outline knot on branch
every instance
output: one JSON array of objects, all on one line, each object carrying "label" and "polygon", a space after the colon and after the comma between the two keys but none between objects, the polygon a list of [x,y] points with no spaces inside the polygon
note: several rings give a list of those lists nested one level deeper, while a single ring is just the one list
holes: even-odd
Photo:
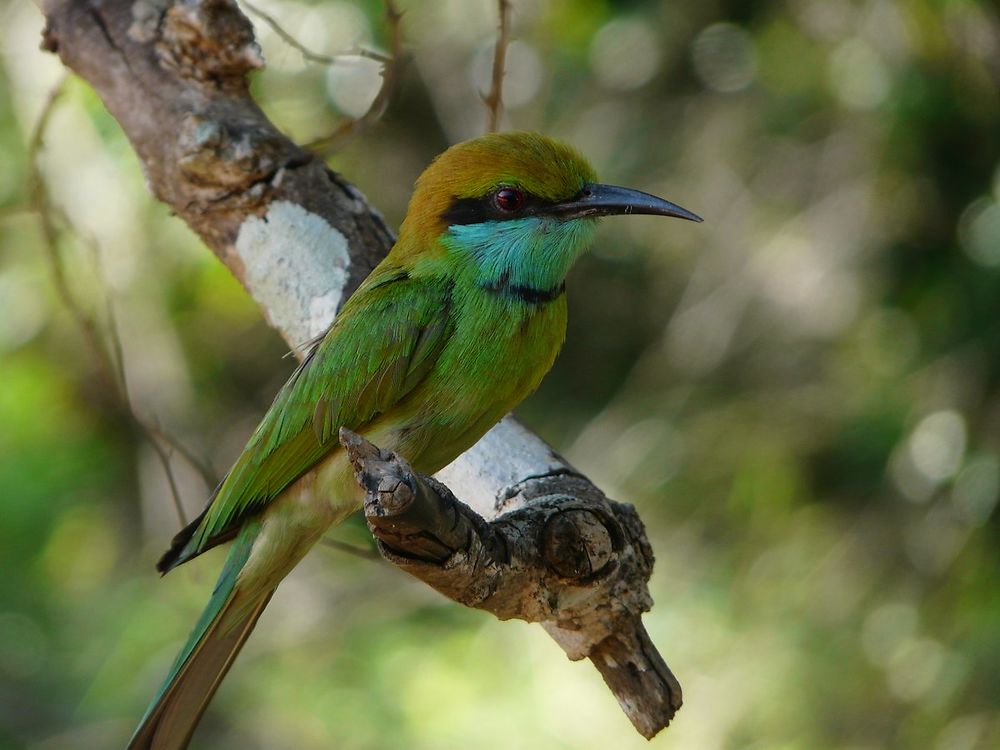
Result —
[{"label": "knot on branch", "polygon": [[641,622],[641,614],[653,605],[647,586],[654,560],[641,522],[632,506],[611,502],[596,490],[574,495],[543,492],[550,478],[540,477],[537,487],[521,489],[529,501],[489,522],[455,498],[448,488],[432,478],[415,473],[400,456],[377,447],[344,428],[339,437],[354,466],[356,478],[366,493],[364,508],[366,519],[384,557],[450,598],[494,614],[497,618],[540,622],[573,661],[590,657],[638,730],[648,738],[667,725],[681,703],[681,687],[652,644]]},{"label": "knot on branch", "polygon": [[[245,74],[264,65],[262,53],[254,38],[252,25],[233,0],[179,0],[166,8],[156,49],[161,65],[176,72],[183,78],[228,89],[242,90],[246,88]],[[135,18],[132,29],[141,34],[150,24],[140,22],[150,14],[145,8],[142,16]]]},{"label": "knot on branch", "polygon": [[[586,508],[569,508],[549,516],[542,529],[542,558],[547,567],[558,576],[584,585],[610,572],[617,565],[615,557],[622,549],[622,533],[614,519]],[[562,496],[563,501],[573,501],[567,496]]]},{"label": "knot on branch", "polygon": [[229,191],[238,188],[249,198],[254,198],[253,188],[272,178],[287,160],[288,150],[285,143],[272,131],[257,127],[250,123],[243,125],[224,119],[224,113],[188,114],[181,123],[177,144],[180,155],[178,164],[185,177],[198,187],[213,186]]}]

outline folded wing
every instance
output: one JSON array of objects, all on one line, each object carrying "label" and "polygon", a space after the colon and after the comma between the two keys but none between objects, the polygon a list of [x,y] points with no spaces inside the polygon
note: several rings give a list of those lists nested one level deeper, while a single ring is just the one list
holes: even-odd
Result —
[{"label": "folded wing", "polygon": [[361,429],[410,393],[432,368],[452,330],[450,281],[436,277],[411,278],[405,271],[387,269],[375,274],[350,298],[323,339],[317,343],[283,387],[203,513],[177,535],[158,565],[162,573],[235,536],[242,522],[264,509],[275,497],[338,446],[339,428]]}]

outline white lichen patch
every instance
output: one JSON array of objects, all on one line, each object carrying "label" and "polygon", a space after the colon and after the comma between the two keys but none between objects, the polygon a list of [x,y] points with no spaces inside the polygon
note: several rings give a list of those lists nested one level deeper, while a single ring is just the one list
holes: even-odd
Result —
[{"label": "white lichen patch", "polygon": [[266,312],[270,322],[288,341],[304,343],[323,333],[332,322],[347,283],[350,261],[347,238],[321,217],[288,200],[271,202],[265,217],[250,216],[241,224],[235,246],[245,268],[244,282],[251,294]]},{"label": "white lichen patch", "polygon": [[504,502],[504,496],[516,485],[530,477],[540,477],[567,470],[568,466],[556,456],[547,444],[508,415],[489,431],[470,449],[449,465],[437,473],[436,477],[458,494],[459,498],[487,519],[495,518],[499,504],[504,512],[512,510],[517,506]]}]

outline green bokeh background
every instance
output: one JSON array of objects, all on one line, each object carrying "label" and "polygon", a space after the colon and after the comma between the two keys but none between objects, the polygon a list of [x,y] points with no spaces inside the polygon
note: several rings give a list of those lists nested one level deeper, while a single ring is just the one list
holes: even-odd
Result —
[{"label": "green bokeh background", "polygon": [[[536,129],[567,139],[590,156],[604,179],[662,194],[707,217],[703,226],[645,218],[610,220],[569,280],[571,316],[568,344],[550,377],[518,413],[611,495],[638,505],[658,557],[647,627],[685,687],[685,707],[651,747],[702,750],[882,749],[984,750],[1000,747],[1000,147],[1000,22],[994,4],[969,0],[811,0],[634,2],[516,0],[504,127]],[[34,5],[0,4],[0,747],[49,749],[121,747],[204,602],[221,558],[215,553],[160,580],[152,565],[178,524],[161,465],[127,420],[52,283],[37,215],[30,210],[27,141],[61,66],[37,47],[43,20]],[[501,622],[453,604],[386,564],[319,547],[282,587],[202,725],[195,748],[646,748],[588,663],[571,664],[537,626]],[[85,84],[72,79],[51,121],[41,162],[55,204],[79,230],[59,234],[59,249],[74,295],[105,331],[111,314],[119,328],[135,411],[177,437],[217,472],[225,470],[294,364],[251,300],[186,227],[148,196],[141,170],[120,130]],[[496,21],[493,2],[401,0],[410,64],[385,120],[329,159],[397,225],[416,174],[445,145],[482,132],[485,117],[476,92],[485,88]],[[315,66],[257,22],[269,67],[253,80],[263,107],[284,130],[302,142],[324,135],[371,98],[378,69],[356,58]],[[262,6],[304,43],[322,53],[387,43],[378,2],[270,2]],[[170,459],[190,514],[209,491],[187,461]],[[360,522],[331,536],[370,549]]]}]

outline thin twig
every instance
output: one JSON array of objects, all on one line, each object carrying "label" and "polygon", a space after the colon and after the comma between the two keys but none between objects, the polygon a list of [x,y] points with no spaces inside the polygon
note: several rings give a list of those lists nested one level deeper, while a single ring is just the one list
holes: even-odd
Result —
[{"label": "thin twig", "polygon": [[376,560],[382,558],[375,549],[370,549],[361,547],[337,540],[326,538],[322,538],[319,543],[324,546],[353,555],[360,558],[370,560]]},{"label": "thin twig", "polygon": [[[181,442],[163,429],[154,416],[148,421],[140,417],[132,402],[125,365],[124,353],[111,293],[106,293],[105,298],[105,328],[109,351],[102,349],[99,355],[107,357],[115,373],[125,412],[135,429],[160,453],[157,441],[166,444],[169,451],[166,455],[179,454],[199,474],[209,489],[219,486],[219,476]],[[57,211],[64,227],[68,228],[89,247],[93,264],[96,269],[101,287],[106,290],[110,289],[103,272],[99,242],[93,236],[81,232],[62,212],[53,206],[52,210]],[[179,496],[174,494],[179,516],[183,519],[185,515],[180,507]],[[176,486],[173,477],[168,477],[170,484]],[[165,464],[164,468],[169,474],[170,470]]]},{"label": "thin twig", "polygon": [[503,105],[502,91],[505,68],[506,53],[509,45],[510,16],[511,6],[509,0],[498,0],[499,21],[498,36],[494,51],[490,92],[482,98],[487,109],[486,132],[495,132],[499,126]]},{"label": "thin twig", "polygon": [[331,56],[315,52],[306,47],[280,25],[275,18],[245,0],[241,0],[241,4],[254,15],[258,17],[265,23],[287,44],[300,52],[307,61],[324,65],[334,65],[340,57],[349,56],[358,56],[378,61],[384,64],[389,64],[392,59],[388,56],[366,48],[356,47],[344,51]]},{"label": "thin twig", "polygon": [[114,370],[105,354],[96,325],[73,294],[66,277],[59,249],[59,229],[57,225],[57,211],[53,206],[39,163],[40,152],[44,146],[44,136],[56,104],[64,92],[68,76],[64,74],[50,92],[44,104],[28,144],[29,182],[29,199],[31,207],[38,215],[42,231],[44,249],[51,279],[57,295],[70,313],[80,330],[87,345],[93,352],[100,368],[100,375],[108,389],[121,394]]},{"label": "thin twig", "polygon": [[36,213],[34,208],[29,205],[21,203],[16,203],[0,208],[0,222],[4,222],[13,221],[25,217],[31,217]]},{"label": "thin twig", "polygon": [[182,528],[188,525],[188,520],[182,504],[179,491],[172,468],[170,466],[170,455],[156,439],[151,436],[147,435],[149,443],[157,455],[165,473],[173,500],[173,504],[178,518],[179,523]]},{"label": "thin twig", "polygon": [[[53,88],[45,102],[28,144],[30,207],[39,216],[50,277],[58,297],[71,315],[98,365],[101,377],[109,391],[115,393],[123,410],[134,430],[147,440],[157,454],[168,481],[174,506],[182,525],[188,524],[170,461],[170,455],[135,411],[130,400],[120,339],[109,299],[107,335],[113,355],[103,343],[97,323],[84,309],[69,285],[59,247],[60,226],[77,237],[83,237],[65,214],[53,204],[39,164],[40,153],[44,146],[45,133],[56,105],[65,90],[68,75],[64,75]],[[190,461],[197,470],[202,471],[200,463],[194,460],[191,454],[157,428],[160,439]],[[100,260],[95,240],[91,239],[96,262]]]},{"label": "thin twig", "polygon": [[221,483],[221,477],[210,466],[199,458],[188,448],[173,436],[168,433],[157,423],[143,425],[150,433],[167,444],[170,448],[184,459],[199,475],[209,489],[214,489]]},{"label": "thin twig", "polygon": [[403,14],[396,5],[394,0],[384,0],[386,25],[388,29],[390,51],[383,61],[382,75],[382,84],[367,111],[361,117],[346,120],[331,134],[315,140],[305,145],[308,150],[323,156],[328,155],[338,149],[346,138],[357,135],[369,128],[383,116],[395,92],[402,65],[402,42],[401,21]]}]

